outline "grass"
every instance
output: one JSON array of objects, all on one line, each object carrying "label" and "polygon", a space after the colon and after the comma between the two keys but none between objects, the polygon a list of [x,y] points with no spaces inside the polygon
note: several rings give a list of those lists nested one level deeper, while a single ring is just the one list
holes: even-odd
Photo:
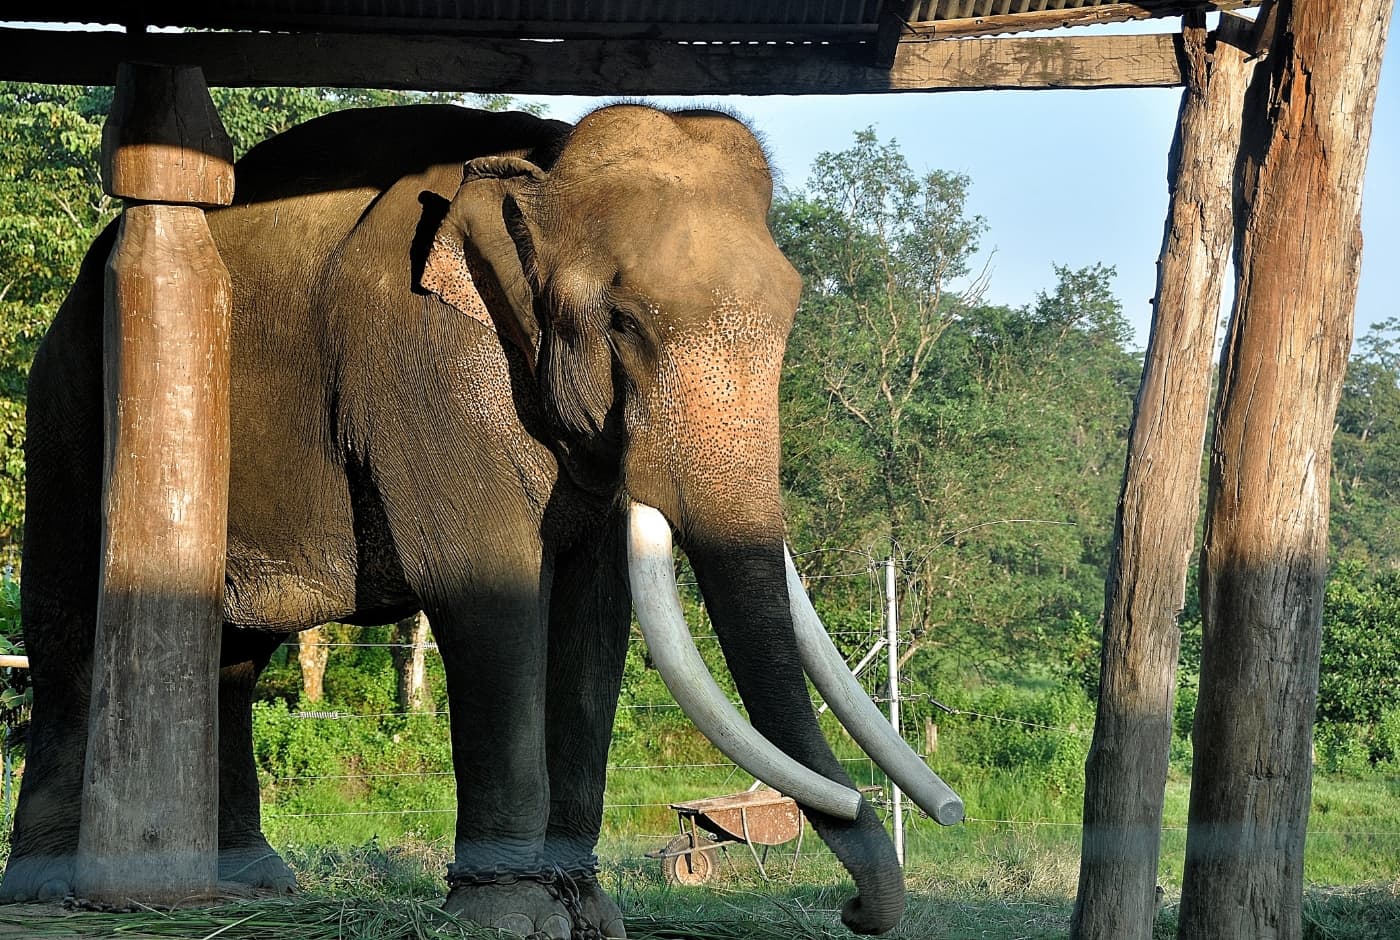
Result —
[{"label": "grass", "polygon": [[[765,883],[745,848],[734,847],[723,853],[716,878],[703,888],[671,887],[661,880],[657,863],[644,856],[674,834],[675,818],[665,803],[743,789],[748,780],[725,770],[692,767],[679,774],[633,772],[616,774],[609,792],[608,834],[600,848],[603,882],[624,907],[631,935],[646,940],[705,940],[851,937],[839,923],[839,909],[851,888],[837,861],[810,833],[799,858],[793,860],[791,844],[770,849]],[[902,926],[888,936],[897,940],[936,938],[1065,938],[1077,879],[1079,796],[1050,794],[1029,774],[1003,773],[963,777],[955,782],[969,805],[969,822],[947,830],[918,819],[910,828],[908,842],[910,903]],[[1316,783],[1306,866],[1309,888],[1303,915],[1308,940],[1396,940],[1400,929],[1400,780],[1378,776],[1359,779],[1319,778]],[[430,832],[451,817],[428,824],[415,820],[391,838],[381,825],[379,839],[352,849],[287,847],[288,860],[302,873],[311,897],[362,897],[366,890],[430,903],[439,896],[451,841],[446,832]],[[1184,856],[1189,781],[1175,778],[1168,787],[1160,880],[1166,896],[1156,936],[1174,938]],[[302,845],[326,845],[324,830]],[[351,817],[357,827],[374,817]]]},{"label": "grass", "polygon": [[[335,763],[323,755],[266,787],[264,821],[269,837],[301,877],[305,893],[295,900],[241,901],[203,910],[125,915],[73,914],[54,908],[0,908],[0,940],[25,937],[223,940],[324,940],[437,940],[502,936],[457,922],[438,911],[451,844],[453,786],[445,753],[402,764],[383,763],[404,753],[398,735],[436,736],[435,728],[391,727],[375,737],[347,722],[303,722],[280,717],[289,748],[322,747],[343,763],[333,774],[318,769]],[[658,736],[654,751],[619,757],[609,780],[601,878],[623,907],[632,936],[641,940],[755,940],[849,938],[838,917],[851,886],[837,861],[810,832],[797,860],[790,844],[771,849],[766,882],[742,846],[723,852],[716,878],[703,888],[668,887],[647,852],[660,848],[677,830],[669,803],[743,790],[751,780],[706,751]],[[946,830],[916,816],[908,834],[909,907],[892,940],[1065,938],[1078,874],[1080,795],[1055,791],[1035,772],[977,770],[949,760],[944,769],[969,806],[966,824]],[[1400,777],[1374,774],[1358,779],[1319,777],[1315,782],[1305,869],[1309,885],[1303,920],[1308,940],[1395,940],[1400,937]],[[1174,938],[1184,856],[1189,780],[1176,776],[1168,785],[1159,879],[1165,898],[1156,937]],[[883,782],[866,761],[847,764],[858,784]]]},{"label": "grass", "polygon": [[[409,840],[402,844],[287,850],[287,857],[304,878],[305,894],[297,899],[241,901],[204,909],[129,914],[69,913],[48,905],[0,909],[0,938],[166,940],[504,940],[508,935],[463,924],[437,910],[448,846]],[[746,852],[731,850],[715,881],[702,889],[664,885],[654,863],[631,854],[625,842],[604,847],[624,854],[605,864],[601,877],[625,909],[630,936],[645,940],[850,940],[839,922],[839,909],[849,892],[832,857],[820,851],[805,852],[795,868],[772,864],[772,882],[761,880]],[[972,882],[929,863],[911,844],[910,901],[904,921],[890,940],[996,940],[1066,937],[1075,872],[1057,844],[1043,845],[1029,833],[1002,840],[983,835],[978,843],[990,854],[970,860],[965,870],[982,872]],[[1304,916],[1305,940],[1391,940],[1400,935],[1400,884],[1343,889],[1312,887],[1307,894]],[[1176,899],[1170,892],[1155,935],[1163,940],[1175,936]]]}]

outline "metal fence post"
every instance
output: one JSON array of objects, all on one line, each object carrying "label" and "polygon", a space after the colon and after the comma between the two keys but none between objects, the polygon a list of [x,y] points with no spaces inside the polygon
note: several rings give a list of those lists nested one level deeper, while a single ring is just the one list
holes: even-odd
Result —
[{"label": "metal fence post", "polygon": [[[891,723],[896,733],[900,733],[898,673],[899,666],[897,626],[897,602],[894,559],[892,555],[886,562],[886,588],[889,714]],[[903,823],[902,793],[899,787],[891,781],[893,816],[893,835],[896,854],[901,868],[905,861],[905,849]]]}]

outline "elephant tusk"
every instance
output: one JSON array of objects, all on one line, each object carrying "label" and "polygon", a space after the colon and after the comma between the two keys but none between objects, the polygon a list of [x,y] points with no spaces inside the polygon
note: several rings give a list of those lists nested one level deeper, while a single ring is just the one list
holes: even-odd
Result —
[{"label": "elephant tusk", "polygon": [[894,730],[859,684],[830,639],[801,583],[790,554],[785,547],[787,582],[793,622],[803,667],[825,700],[854,739],[879,767],[922,809],[942,825],[954,825],[964,818],[964,802],[942,779],[937,776]]},{"label": "elephant tusk", "polygon": [[789,757],[746,722],[719,688],[699,655],[682,612],[675,582],[670,525],[658,510],[635,502],[630,509],[628,552],[631,591],[638,621],[654,662],[670,692],[693,723],[717,748],[745,771],[804,806],[847,821],[856,819],[863,798],[858,792],[818,774]]}]

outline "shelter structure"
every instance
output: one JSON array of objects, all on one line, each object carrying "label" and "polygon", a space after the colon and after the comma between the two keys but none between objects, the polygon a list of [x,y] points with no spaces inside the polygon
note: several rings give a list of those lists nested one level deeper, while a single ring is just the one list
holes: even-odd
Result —
[{"label": "shelter structure", "polygon": [[[1186,89],[1170,166],[1171,207],[1160,260],[1155,313],[1128,453],[1107,602],[1099,717],[1088,764],[1082,870],[1072,933],[1078,938],[1150,938],[1178,639],[1176,623],[1193,548],[1216,316],[1230,253],[1238,268],[1231,325],[1221,364],[1201,579],[1205,632],[1181,937],[1301,936],[1302,872],[1325,559],[1330,432],[1348,351],[1360,253],[1360,196],[1379,71],[1393,0],[1136,0],[824,0],[817,2],[630,0],[143,0],[15,0],[6,6],[11,20],[108,28],[0,27],[0,80],[118,85],[104,150],[106,190],[128,201],[107,292],[107,527],[98,647],[113,659],[98,672],[79,872],[85,894],[99,900],[156,902],[215,890],[213,708],[228,463],[227,284],[200,212],[229,200],[229,151],[204,88],[213,85],[351,86],[524,94],[650,95],[801,94],[1172,86]],[[1181,31],[1126,36],[1076,33],[1074,25],[1181,16]],[[135,651],[180,635],[179,667],[158,680],[131,666]],[[134,707],[164,721],[118,723],[102,710]],[[142,429],[186,422],[157,441]],[[1205,14],[1224,11],[1220,27],[1207,33]],[[1231,12],[1257,6],[1254,20]]]}]

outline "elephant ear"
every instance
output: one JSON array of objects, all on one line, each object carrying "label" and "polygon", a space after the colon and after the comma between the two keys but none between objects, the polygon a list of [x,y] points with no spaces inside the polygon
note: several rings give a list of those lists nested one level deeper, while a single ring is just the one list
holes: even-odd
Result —
[{"label": "elephant ear", "polygon": [[523,158],[494,156],[475,159],[465,165],[464,178],[433,237],[420,278],[421,286],[458,310],[506,336],[526,353],[533,367],[540,329],[534,315],[534,298],[523,268],[529,256],[529,235],[521,221],[516,197],[522,188],[543,180],[543,171]]}]

